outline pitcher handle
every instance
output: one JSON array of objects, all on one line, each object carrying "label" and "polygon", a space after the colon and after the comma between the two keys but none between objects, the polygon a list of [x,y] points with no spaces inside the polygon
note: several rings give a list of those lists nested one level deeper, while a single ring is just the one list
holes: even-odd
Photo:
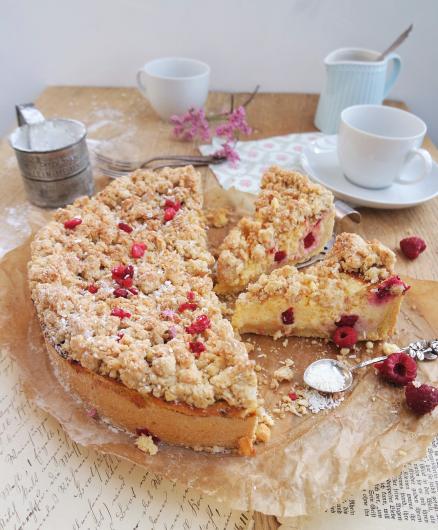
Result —
[{"label": "pitcher handle", "polygon": [[386,63],[393,61],[392,71],[389,77],[386,81],[383,95],[383,99],[385,99],[393,87],[400,73],[401,67],[401,60],[399,55],[394,53],[390,53],[386,58]]}]

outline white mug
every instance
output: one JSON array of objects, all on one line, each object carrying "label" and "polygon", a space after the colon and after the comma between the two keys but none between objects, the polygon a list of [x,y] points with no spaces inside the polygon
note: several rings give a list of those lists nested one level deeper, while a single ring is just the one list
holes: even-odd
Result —
[{"label": "white mug", "polygon": [[[360,186],[367,188],[376,189],[389,187],[394,181],[403,184],[415,184],[429,174],[432,169],[432,158],[426,150],[420,148],[427,130],[426,124],[418,117],[401,109],[380,105],[355,105],[342,110],[338,141],[338,155],[341,167],[347,179]],[[421,170],[410,176],[405,175],[408,164],[415,157],[419,157],[422,162]]]},{"label": "white mug", "polygon": [[138,88],[149,101],[156,112],[165,120],[176,114],[183,114],[191,108],[201,108],[205,103],[208,95],[210,71],[209,65],[198,60],[186,58],[170,57],[156,59],[145,64],[137,73],[137,80]]}]

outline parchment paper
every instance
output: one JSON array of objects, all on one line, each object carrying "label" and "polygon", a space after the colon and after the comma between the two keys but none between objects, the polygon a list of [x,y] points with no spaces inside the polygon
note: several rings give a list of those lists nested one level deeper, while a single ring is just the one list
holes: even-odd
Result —
[{"label": "parchment paper", "polygon": [[[291,414],[276,420],[270,443],[258,445],[256,457],[246,458],[223,454],[215,455],[160,444],[158,455],[149,456],[137,449],[129,435],[113,431],[86,414],[82,406],[64,391],[53,375],[30,299],[27,284],[26,266],[29,259],[29,241],[0,260],[0,347],[8,350],[20,366],[25,387],[31,399],[57,419],[76,443],[125,458],[167,478],[197,489],[240,510],[254,510],[281,516],[297,516],[323,510],[357,490],[397,474],[405,463],[422,457],[438,430],[438,412],[418,418],[406,408],[402,390],[382,382],[371,368],[359,372],[354,388],[339,407],[331,411],[299,418]],[[261,358],[254,351],[254,357],[268,375],[280,367],[280,359],[293,358],[295,362],[295,381],[283,385],[274,393],[266,384],[260,388],[268,409],[286,392],[302,381],[303,368],[311,361],[322,356],[335,356],[338,352],[330,345],[305,339],[289,339],[287,348],[268,337],[250,337],[268,356]],[[405,299],[395,342],[402,345],[418,338],[435,338],[438,334],[438,282],[408,280],[412,287]],[[438,385],[438,362],[418,364],[420,381]],[[210,230],[212,242],[223,237],[224,230]],[[214,190],[209,188],[207,203],[218,205]],[[360,353],[353,363],[362,359]]]}]

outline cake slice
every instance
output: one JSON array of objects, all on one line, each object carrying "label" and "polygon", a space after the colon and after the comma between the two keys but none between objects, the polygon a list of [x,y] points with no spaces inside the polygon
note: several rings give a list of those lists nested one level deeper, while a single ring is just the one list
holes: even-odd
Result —
[{"label": "cake slice", "polygon": [[219,250],[217,265],[217,279],[216,292],[222,294],[242,292],[250,282],[254,282],[261,274],[270,272],[274,269],[289,264],[300,263],[320,252],[332,235],[334,220],[333,197],[330,191],[317,184],[312,183],[307,177],[299,173],[273,166],[262,177],[260,194],[255,203],[255,211],[253,217],[243,217],[225,238]]},{"label": "cake slice", "polygon": [[252,333],[275,336],[294,336],[331,338],[339,327],[354,328],[357,340],[376,340],[388,338],[394,331],[403,296],[409,287],[394,273],[395,256],[392,251],[376,240],[366,242],[357,234],[343,233],[338,236],[332,249],[324,260],[300,273],[294,266],[286,266],[260,278],[238,297],[232,321],[234,328],[241,333]]},{"label": "cake slice", "polygon": [[244,344],[235,338],[230,322],[223,318],[210,276],[213,259],[207,248],[206,232],[201,209],[203,200],[200,175],[190,167],[179,169],[166,169],[160,172],[138,171],[131,176],[117,179],[94,198],[80,198],[72,205],[56,212],[53,220],[39,232],[33,242],[29,274],[31,293],[45,338],[49,354],[61,382],[89,408],[112,424],[134,433],[149,433],[166,442],[197,448],[235,448],[244,454],[251,454],[257,421],[257,381],[253,361],[249,360]]}]

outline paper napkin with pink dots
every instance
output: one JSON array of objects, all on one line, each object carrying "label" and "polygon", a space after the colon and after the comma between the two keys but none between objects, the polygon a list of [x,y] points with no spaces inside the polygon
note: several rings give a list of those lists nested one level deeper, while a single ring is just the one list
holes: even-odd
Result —
[{"label": "paper napkin with pink dots", "polygon": [[[241,160],[234,165],[229,162],[210,166],[222,187],[226,189],[233,187],[240,191],[257,194],[262,175],[267,168],[274,164],[290,169],[302,169],[300,161],[302,151],[308,144],[322,137],[322,133],[301,133],[272,137],[260,140],[237,142],[235,148]],[[201,153],[205,155],[212,154],[220,148],[221,140],[214,138],[211,144],[199,146]]]}]

